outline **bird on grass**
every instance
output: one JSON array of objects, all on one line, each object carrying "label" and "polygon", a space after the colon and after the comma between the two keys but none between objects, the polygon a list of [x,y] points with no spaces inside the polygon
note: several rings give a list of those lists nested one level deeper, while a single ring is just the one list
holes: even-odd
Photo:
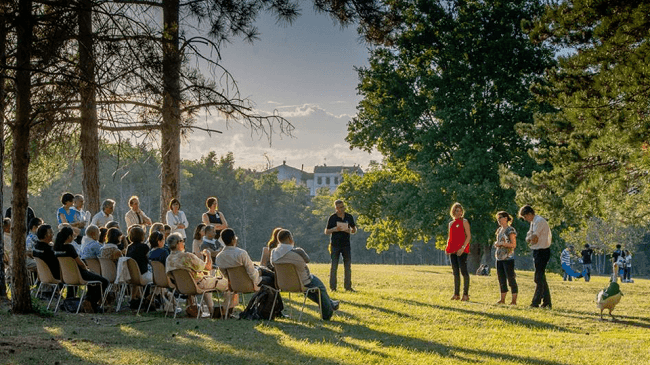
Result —
[{"label": "bird on grass", "polygon": [[616,280],[612,282],[605,288],[598,293],[596,299],[597,306],[600,308],[600,317],[603,321],[603,313],[604,309],[608,309],[611,317],[615,320],[615,317],[611,314],[617,304],[619,303],[623,295]]}]

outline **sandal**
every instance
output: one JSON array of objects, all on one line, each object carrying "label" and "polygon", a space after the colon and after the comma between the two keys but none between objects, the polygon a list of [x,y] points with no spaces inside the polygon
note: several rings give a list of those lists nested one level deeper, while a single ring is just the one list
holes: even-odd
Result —
[{"label": "sandal", "polygon": [[462,299],[460,300],[463,301],[469,301],[469,296],[467,295],[463,295]]},{"label": "sandal", "polygon": [[460,296],[458,295],[453,295],[451,299],[452,300],[460,300]]}]

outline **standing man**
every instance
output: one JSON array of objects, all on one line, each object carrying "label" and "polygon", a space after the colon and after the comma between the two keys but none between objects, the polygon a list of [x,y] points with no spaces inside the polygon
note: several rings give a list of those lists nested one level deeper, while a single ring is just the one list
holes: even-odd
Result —
[{"label": "standing man", "polygon": [[526,236],[526,241],[533,252],[535,271],[534,280],[536,284],[536,288],[532,300],[531,307],[545,307],[552,308],[551,297],[545,274],[546,267],[550,258],[550,247],[552,240],[552,234],[549,226],[546,220],[540,216],[535,214],[533,208],[529,205],[524,205],[519,211],[519,216],[531,224]]},{"label": "standing man", "polygon": [[583,272],[585,272],[585,282],[589,282],[590,280],[592,265],[592,261],[593,249],[591,249],[589,244],[585,244],[584,246],[584,250],[581,251],[582,260],[583,266]]},{"label": "standing man", "polygon": [[351,215],[345,212],[345,203],[341,200],[336,200],[335,205],[336,212],[330,216],[324,234],[331,235],[330,244],[330,252],[332,260],[330,274],[330,288],[333,292],[337,290],[337,273],[339,257],[342,254],[344,265],[344,287],[346,291],[354,292],[351,282],[351,258],[350,235],[356,233],[357,230],[354,219]]}]

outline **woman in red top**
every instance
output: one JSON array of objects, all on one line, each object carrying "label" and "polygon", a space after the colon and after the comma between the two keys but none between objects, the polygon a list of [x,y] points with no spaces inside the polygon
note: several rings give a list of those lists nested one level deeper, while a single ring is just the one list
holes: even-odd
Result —
[{"label": "woman in red top", "polygon": [[[449,223],[449,238],[447,243],[446,252],[450,257],[454,278],[454,294],[451,300],[457,300],[468,301],[469,297],[468,293],[469,287],[469,274],[467,268],[467,258],[469,251],[469,244],[471,239],[470,226],[468,220],[464,218],[464,209],[460,203],[454,203],[451,208],[450,215],[454,220]],[[460,274],[462,273],[464,283],[462,300],[460,296]]]}]

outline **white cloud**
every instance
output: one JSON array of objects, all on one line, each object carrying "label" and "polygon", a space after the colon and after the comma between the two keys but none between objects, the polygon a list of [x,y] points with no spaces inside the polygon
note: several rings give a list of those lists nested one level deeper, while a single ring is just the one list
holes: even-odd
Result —
[{"label": "white cloud", "polygon": [[225,129],[224,120],[212,117],[208,124],[212,128],[223,130],[224,134],[214,134],[208,138],[206,133],[196,131],[190,136],[189,143],[182,145],[182,157],[188,159],[197,159],[211,151],[223,156],[229,152],[233,152],[237,166],[262,170],[268,164],[264,154],[270,158],[274,167],[285,161],[291,166],[299,168],[304,165],[305,171],[313,171],[313,167],[325,163],[329,165],[351,165],[356,164],[366,167],[371,160],[381,160],[381,155],[376,152],[371,154],[358,150],[350,150],[345,138],[347,134],[347,124],[352,117],[346,114],[335,115],[316,104],[301,104],[303,105],[281,106],[277,108],[282,116],[286,118],[294,125],[295,129],[291,136],[272,134],[270,147],[268,138],[235,123],[230,123],[229,128]]}]

